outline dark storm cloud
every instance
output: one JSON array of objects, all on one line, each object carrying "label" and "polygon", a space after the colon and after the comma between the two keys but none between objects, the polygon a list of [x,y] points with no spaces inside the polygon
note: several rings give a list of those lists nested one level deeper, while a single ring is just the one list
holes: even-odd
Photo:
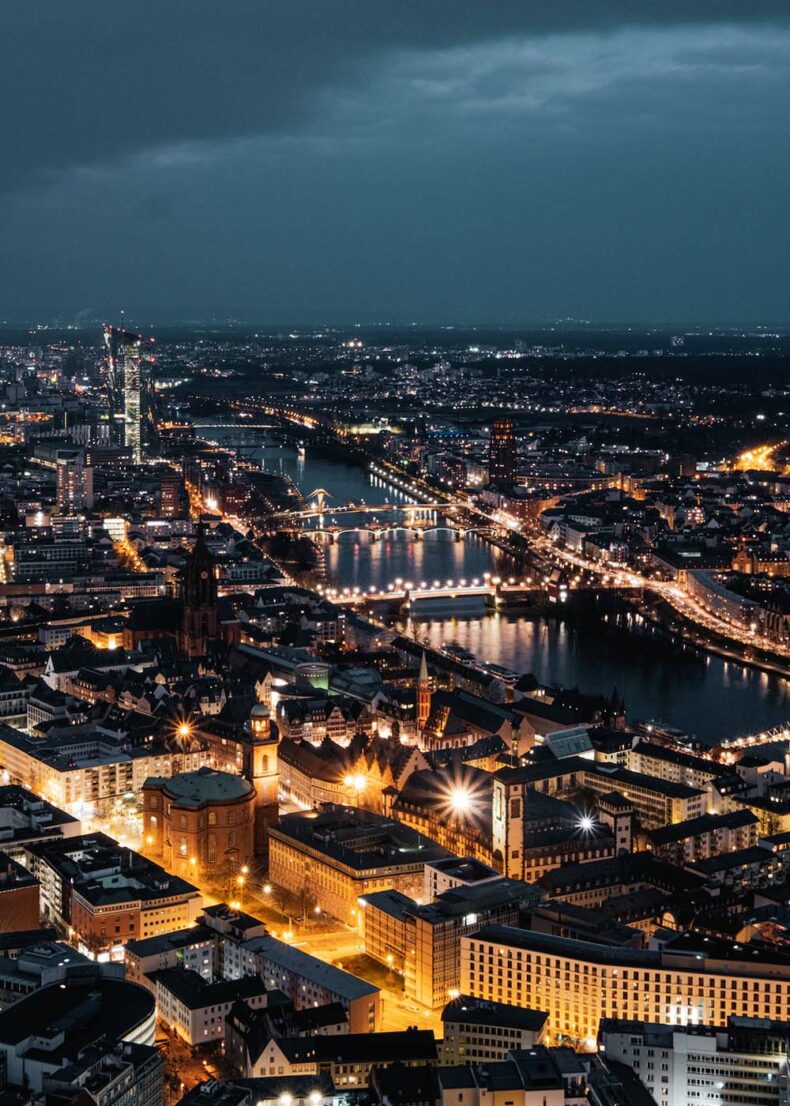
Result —
[{"label": "dark storm cloud", "polygon": [[[22,0],[8,0],[0,6],[0,141],[5,167],[0,187],[19,188],[40,172],[108,161],[136,151],[188,142],[284,132],[320,109],[324,99],[361,69],[374,70],[380,58],[399,50],[433,50],[505,37],[635,26],[666,26],[678,23],[770,21],[788,16],[785,0],[558,0],[278,0]],[[507,81],[506,72],[489,80]]]},{"label": "dark storm cloud", "polygon": [[790,257],[784,247],[790,224],[784,183],[790,174],[790,14],[786,3],[699,0],[280,0],[8,0],[0,5],[0,260],[0,318],[45,317],[96,303],[98,311],[124,306],[163,319],[227,311],[257,321],[519,321],[571,315],[603,319],[782,319],[790,301]]}]

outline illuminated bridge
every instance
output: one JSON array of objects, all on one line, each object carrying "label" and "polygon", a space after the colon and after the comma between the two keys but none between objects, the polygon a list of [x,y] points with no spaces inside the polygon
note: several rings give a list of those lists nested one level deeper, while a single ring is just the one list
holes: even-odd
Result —
[{"label": "illuminated bridge", "polygon": [[455,506],[440,502],[396,504],[390,503],[372,505],[351,503],[328,508],[321,502],[314,507],[310,507],[300,510],[283,512],[270,516],[272,521],[301,521],[324,516],[334,516],[340,514],[370,514],[403,513],[409,518],[415,518],[424,512],[435,512],[452,513]]},{"label": "illuminated bridge", "polygon": [[733,763],[738,759],[738,755],[745,750],[750,749],[774,742],[785,742],[790,741],[790,721],[763,732],[724,740],[713,749],[713,754],[727,763]]}]

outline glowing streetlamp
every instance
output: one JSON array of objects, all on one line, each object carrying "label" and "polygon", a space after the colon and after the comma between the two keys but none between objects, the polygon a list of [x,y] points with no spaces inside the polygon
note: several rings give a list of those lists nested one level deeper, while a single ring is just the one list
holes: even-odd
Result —
[{"label": "glowing streetlamp", "polygon": [[457,813],[465,813],[469,811],[472,805],[472,797],[468,789],[462,786],[457,786],[452,789],[449,797],[450,805],[453,811]]}]

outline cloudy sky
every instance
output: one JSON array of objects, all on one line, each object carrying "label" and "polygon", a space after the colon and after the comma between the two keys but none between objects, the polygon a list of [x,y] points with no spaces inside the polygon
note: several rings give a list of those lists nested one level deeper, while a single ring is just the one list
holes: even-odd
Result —
[{"label": "cloudy sky", "polygon": [[255,322],[528,322],[567,317],[607,321],[788,322],[790,308],[790,6],[783,0],[187,0],[5,0],[0,12],[0,320],[127,311],[164,320],[230,313]]}]

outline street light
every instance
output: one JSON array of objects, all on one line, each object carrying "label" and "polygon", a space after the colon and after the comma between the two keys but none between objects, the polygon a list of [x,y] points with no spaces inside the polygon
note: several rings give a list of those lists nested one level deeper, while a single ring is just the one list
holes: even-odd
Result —
[{"label": "street light", "polygon": [[469,791],[463,786],[457,786],[451,792],[449,798],[452,809],[458,813],[465,813],[471,808],[471,796]]}]

